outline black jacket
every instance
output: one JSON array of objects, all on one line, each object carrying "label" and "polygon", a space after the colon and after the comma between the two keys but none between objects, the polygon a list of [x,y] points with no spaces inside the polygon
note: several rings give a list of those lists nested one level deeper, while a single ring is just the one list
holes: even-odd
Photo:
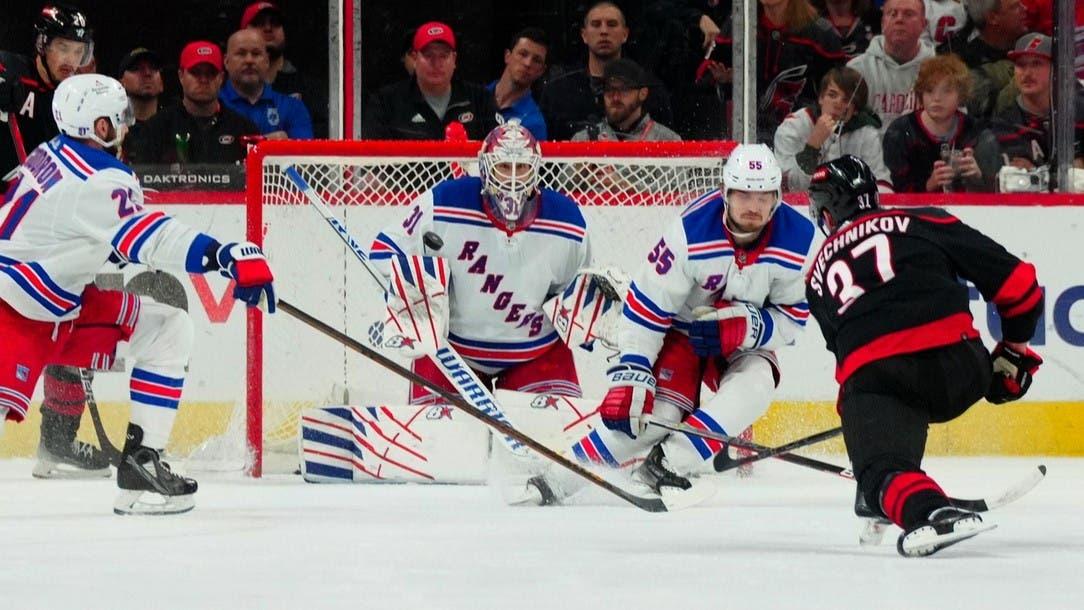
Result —
[{"label": "black jacket", "polygon": [[419,140],[445,140],[444,128],[454,120],[463,124],[470,140],[482,140],[496,125],[497,108],[493,95],[479,85],[454,79],[451,85],[451,95],[443,120],[438,118],[423,96],[414,77],[380,88],[369,100],[364,116],[361,131],[364,139]]},{"label": "black jacket", "polygon": [[190,114],[179,104],[162,110],[132,132],[126,143],[126,159],[132,164],[212,163],[223,164],[237,163],[245,159],[246,147],[240,136],[260,134],[259,128],[246,118],[221,105],[213,117],[196,117]]},{"label": "black jacket", "polygon": [[[1043,306],[1043,295],[1036,279],[1035,268],[1007,251],[1003,246],[937,207],[888,210],[875,210],[860,214],[827,239],[815,256],[807,280],[806,294],[812,316],[818,321],[829,350],[834,353],[837,361],[836,380],[841,384],[862,366],[892,356],[923,351],[978,337],[969,308],[969,287],[959,279],[971,280],[985,300],[995,305],[1001,317],[1005,341],[1024,342],[1031,338]],[[841,265],[848,268],[848,279],[843,286],[829,269]]]},{"label": "black jacket", "polygon": [[[890,124],[883,137],[884,162],[890,171],[894,191],[898,193],[910,192],[917,193],[926,192],[926,183],[931,175],[934,163],[942,158],[942,143],[929,133],[920,120],[921,110],[902,115]],[[980,181],[964,182],[959,177],[954,180],[952,191],[971,191],[988,192],[993,190],[994,177],[1000,165],[997,142],[993,134],[979,125],[971,116],[957,111],[957,130],[945,144],[952,150],[961,151],[965,148],[972,148],[983,177]]]},{"label": "black jacket", "polygon": [[55,87],[46,83],[40,78],[34,61],[20,55],[0,51],[0,105],[0,112],[9,113],[9,122],[0,122],[0,179],[18,165],[20,161],[15,146],[10,125],[10,117],[14,117],[21,137],[24,152],[28,154],[40,144],[55,137],[59,132],[52,115],[52,100]]},{"label": "black jacket", "polygon": [[[602,78],[590,76],[585,66],[564,73],[548,82],[542,93],[540,107],[546,122],[548,134],[551,140],[569,140],[577,132],[601,121],[605,115],[601,100],[603,89]],[[653,78],[654,83],[649,87],[649,93],[643,108],[658,122],[664,125],[671,125],[673,119],[669,96],[663,85]]]}]

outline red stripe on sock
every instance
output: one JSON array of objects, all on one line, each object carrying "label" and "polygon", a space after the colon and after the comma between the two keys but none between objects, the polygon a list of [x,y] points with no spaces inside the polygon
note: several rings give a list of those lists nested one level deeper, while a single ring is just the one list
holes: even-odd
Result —
[{"label": "red stripe on sock", "polygon": [[933,491],[944,496],[944,493],[937,483],[921,472],[901,472],[893,476],[882,495],[882,508],[886,516],[894,523],[902,527],[902,517],[905,504],[914,494],[924,491]]}]

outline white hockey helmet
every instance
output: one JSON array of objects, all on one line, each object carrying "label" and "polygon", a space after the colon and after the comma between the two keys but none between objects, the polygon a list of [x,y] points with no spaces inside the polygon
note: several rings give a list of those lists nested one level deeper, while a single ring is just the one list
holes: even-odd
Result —
[{"label": "white hockey helmet", "polygon": [[723,170],[723,184],[724,198],[728,191],[733,190],[756,192],[781,191],[782,174],[773,152],[764,144],[739,144],[732,151]]},{"label": "white hockey helmet", "polygon": [[539,195],[540,170],[542,158],[540,145],[533,135],[514,118],[490,131],[484,141],[479,154],[480,172],[483,184],[482,193],[489,203],[493,214],[512,228],[525,217],[532,213]]},{"label": "white hockey helmet", "polygon": [[[59,84],[54,94],[52,106],[54,118],[60,131],[71,137],[81,139],[90,139],[108,148],[118,145],[123,139],[127,128],[134,124],[134,114],[124,88],[116,79],[100,74],[72,75]],[[102,140],[95,134],[94,125],[98,118],[107,118],[116,130],[115,138],[108,142]]]}]

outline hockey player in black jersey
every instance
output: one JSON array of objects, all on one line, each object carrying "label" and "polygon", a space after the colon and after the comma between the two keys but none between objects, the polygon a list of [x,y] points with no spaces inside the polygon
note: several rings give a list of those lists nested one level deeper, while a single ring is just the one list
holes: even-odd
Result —
[{"label": "hockey player in black jersey", "polygon": [[[34,23],[33,56],[29,57],[0,50],[0,180],[19,165],[36,147],[58,135],[59,131],[51,111],[55,87],[91,62],[93,55],[93,34],[85,15],[72,7],[55,3],[46,3]],[[44,378],[44,400],[42,404],[41,438],[33,474],[39,478],[81,478],[110,476],[109,459],[96,447],[75,438],[86,403],[86,398],[78,368],[55,366],[46,367]]]},{"label": "hockey player in black jersey", "polygon": [[[1003,246],[939,208],[880,209],[875,176],[864,162],[849,155],[819,166],[810,179],[810,213],[827,236],[807,276],[807,300],[837,363],[836,378],[840,385],[838,405],[847,449],[858,484],[859,501],[903,529],[896,547],[903,556],[925,556],[991,528],[979,515],[954,508],[938,484],[921,470],[928,425],[955,419],[982,397],[995,404],[1021,399],[1043,360],[1028,347],[1044,303],[1033,266],[1010,254]],[[980,341],[969,310],[968,288],[959,278],[972,282],[986,301],[996,305],[1002,321],[1003,338],[990,354]]]}]

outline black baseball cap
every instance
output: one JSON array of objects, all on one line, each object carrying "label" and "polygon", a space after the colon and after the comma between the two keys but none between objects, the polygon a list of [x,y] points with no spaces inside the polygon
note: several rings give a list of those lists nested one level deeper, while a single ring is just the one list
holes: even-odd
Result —
[{"label": "black baseball cap", "polygon": [[160,69],[162,64],[159,56],[155,52],[143,47],[137,47],[126,54],[119,64],[118,75],[123,75],[123,73],[133,68],[140,60],[145,60],[151,63],[155,69]]},{"label": "black baseball cap", "polygon": [[609,63],[603,70],[603,89],[629,89],[646,87],[650,86],[649,80],[645,71],[636,63],[630,59],[620,58]]}]

